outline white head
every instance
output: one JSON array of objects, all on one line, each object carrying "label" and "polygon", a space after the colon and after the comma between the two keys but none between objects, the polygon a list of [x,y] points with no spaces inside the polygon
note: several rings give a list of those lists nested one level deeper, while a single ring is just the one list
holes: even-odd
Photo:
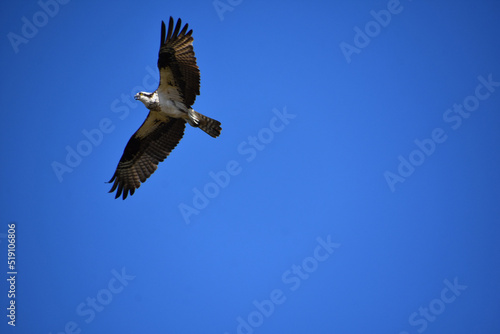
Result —
[{"label": "white head", "polygon": [[135,100],[139,100],[140,101],[149,109],[153,103],[158,102],[158,100],[157,95],[154,93],[143,92],[139,92],[134,96]]}]

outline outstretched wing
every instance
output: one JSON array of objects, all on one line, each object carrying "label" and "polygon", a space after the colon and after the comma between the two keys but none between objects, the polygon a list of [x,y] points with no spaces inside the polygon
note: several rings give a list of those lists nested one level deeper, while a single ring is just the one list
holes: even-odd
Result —
[{"label": "outstretched wing", "polygon": [[165,117],[160,119],[157,113],[150,112],[146,120],[130,139],[119,162],[115,172],[109,183],[115,181],[109,193],[117,190],[115,198],[119,198],[122,193],[124,199],[129,195],[133,195],[135,191],[157,168],[158,163],[164,160],[177,145],[183,136],[185,125],[185,121],[181,119]]},{"label": "outstretched wing", "polygon": [[161,33],[161,39],[158,62],[158,66],[160,73],[160,84],[158,90],[160,99],[172,99],[183,103],[188,107],[192,106],[196,98],[200,93],[200,75],[192,45],[193,39],[192,34],[192,30],[187,31],[189,24],[185,24],[181,31],[181,19],[178,19],[174,29],[174,20],[170,16],[168,32],[166,30],[165,24],[162,20]]}]

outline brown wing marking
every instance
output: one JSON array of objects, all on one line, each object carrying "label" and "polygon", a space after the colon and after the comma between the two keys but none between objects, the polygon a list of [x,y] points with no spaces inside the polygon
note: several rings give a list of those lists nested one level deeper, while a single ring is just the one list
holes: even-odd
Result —
[{"label": "brown wing marking", "polygon": [[[192,34],[192,30],[187,31],[188,23],[181,29],[182,23],[180,18],[174,26],[174,20],[170,16],[168,31],[166,31],[165,23],[162,20],[161,39],[158,62],[158,67],[160,71],[160,83],[158,91],[161,95],[170,91],[167,86],[178,89],[178,93],[182,98],[185,105],[189,108],[194,103],[196,96],[200,94],[200,72],[196,62],[195,54],[192,45],[193,39]],[[163,72],[162,69],[169,69]]]},{"label": "brown wing marking", "polygon": [[110,192],[117,190],[115,198],[119,198],[121,194],[125,200],[129,193],[133,195],[136,189],[152,175],[156,169],[159,162],[163,161],[177,145],[183,136],[185,125],[184,119],[168,118],[159,118],[154,113],[150,112],[146,120],[130,139],[118,164],[115,172],[109,183],[114,182]]}]

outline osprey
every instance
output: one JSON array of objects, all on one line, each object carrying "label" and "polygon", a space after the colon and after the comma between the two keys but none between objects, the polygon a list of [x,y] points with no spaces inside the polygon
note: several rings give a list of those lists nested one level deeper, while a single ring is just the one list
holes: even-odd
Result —
[{"label": "osprey", "polygon": [[200,75],[192,45],[193,39],[191,30],[187,31],[188,23],[181,29],[181,18],[177,22],[174,29],[174,19],[170,17],[167,33],[163,20],[161,26],[161,37],[158,62],[160,77],[159,87],[154,93],[142,92],[137,93],[134,98],[142,102],[149,109],[149,113],[145,121],[129,140],[112,178],[108,183],[113,183],[110,193],[116,190],[116,199],[122,195],[124,200],[129,194],[133,195],[136,189],[156,170],[158,163],[164,160],[177,145],[183,136],[186,122],[194,127],[198,127],[214,138],[219,136],[221,131],[221,123],[197,112],[191,108],[195,100],[196,96],[200,94]]}]

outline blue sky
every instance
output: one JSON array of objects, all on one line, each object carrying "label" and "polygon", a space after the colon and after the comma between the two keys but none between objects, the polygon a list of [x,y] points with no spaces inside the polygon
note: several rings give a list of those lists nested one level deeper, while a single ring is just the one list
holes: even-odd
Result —
[{"label": "blue sky", "polygon": [[[350,1],[191,1],[95,2],[43,0],[5,4],[0,16],[2,38],[0,140],[3,175],[0,218],[0,305],[1,333],[187,333],[242,334],[289,333],[468,333],[499,333],[500,187],[499,164],[500,112],[500,4],[496,1],[469,2],[416,0]],[[148,114],[144,106],[130,98],[139,90],[154,91],[158,81],[156,65],[161,21],[170,17],[181,17],[194,31],[194,47],[201,73],[201,93],[193,108],[222,122],[222,135],[216,139],[190,127],[178,146],[131,198],[115,200],[108,184],[126,144]],[[15,298],[8,297],[8,225],[15,223],[16,257]],[[15,328],[8,324],[6,307],[15,299]]]}]

